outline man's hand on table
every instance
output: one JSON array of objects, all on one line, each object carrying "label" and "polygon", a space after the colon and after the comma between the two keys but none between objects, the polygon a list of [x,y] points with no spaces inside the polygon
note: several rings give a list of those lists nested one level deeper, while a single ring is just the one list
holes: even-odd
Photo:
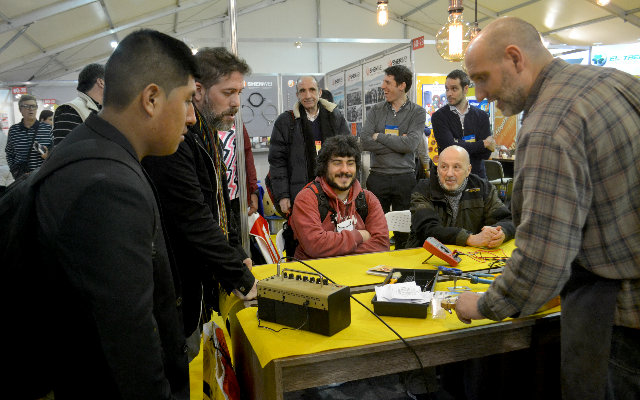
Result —
[{"label": "man's hand on table", "polygon": [[500,246],[503,242],[505,238],[505,235],[500,226],[495,227],[491,226],[484,226],[478,234],[472,235],[469,236],[466,243],[468,246],[479,247],[483,247],[494,248]]},{"label": "man's hand on table", "polygon": [[480,297],[480,294],[472,292],[462,292],[458,297],[455,308],[459,320],[466,324],[470,324],[472,319],[485,319],[482,315],[478,310],[477,303]]}]

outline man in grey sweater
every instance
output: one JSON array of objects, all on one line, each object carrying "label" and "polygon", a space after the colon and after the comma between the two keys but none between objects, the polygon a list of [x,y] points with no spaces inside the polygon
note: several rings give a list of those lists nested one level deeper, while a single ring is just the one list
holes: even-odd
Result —
[{"label": "man in grey sweater", "polygon": [[[375,104],[368,113],[362,132],[362,149],[371,152],[370,172],[366,186],[380,201],[384,212],[409,209],[412,188],[416,185],[415,164],[416,151],[424,133],[426,113],[422,107],[410,101],[407,95],[413,80],[413,74],[406,66],[396,65],[385,69],[385,76],[381,86],[385,95],[385,101]],[[394,232],[396,249],[404,248],[408,233]]]}]

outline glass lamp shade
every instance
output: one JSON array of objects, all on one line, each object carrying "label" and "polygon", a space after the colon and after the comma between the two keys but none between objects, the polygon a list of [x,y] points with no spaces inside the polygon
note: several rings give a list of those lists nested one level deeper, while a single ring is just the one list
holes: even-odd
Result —
[{"label": "glass lamp shade", "polygon": [[387,24],[388,22],[388,6],[387,2],[379,1],[377,5],[377,21],[378,25],[383,26]]},{"label": "glass lamp shade", "polygon": [[449,14],[448,21],[439,31],[436,35],[436,49],[439,55],[445,60],[455,62],[462,61],[466,50],[472,38],[472,34],[474,31],[472,26],[464,22],[461,13],[453,12]]}]

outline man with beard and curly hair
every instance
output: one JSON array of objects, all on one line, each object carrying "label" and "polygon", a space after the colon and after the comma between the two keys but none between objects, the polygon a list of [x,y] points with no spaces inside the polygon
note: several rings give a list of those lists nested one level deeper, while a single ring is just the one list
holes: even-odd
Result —
[{"label": "man with beard and curly hair", "polygon": [[[389,251],[389,235],[386,220],[380,203],[373,193],[362,189],[356,177],[361,165],[361,152],[355,136],[335,136],[326,140],[318,155],[316,169],[316,179],[299,192],[295,202],[290,220],[294,236],[299,242],[294,256],[299,259],[306,259],[383,251]],[[326,215],[322,217],[323,209],[326,209]]]}]

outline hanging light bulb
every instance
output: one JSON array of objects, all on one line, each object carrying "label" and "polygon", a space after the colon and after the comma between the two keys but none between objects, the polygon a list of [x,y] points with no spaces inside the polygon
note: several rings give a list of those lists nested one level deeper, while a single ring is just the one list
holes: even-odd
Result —
[{"label": "hanging light bulb", "polygon": [[463,60],[466,49],[471,39],[472,28],[469,24],[464,22],[462,13],[463,11],[462,0],[450,0],[450,5],[448,9],[449,14],[448,21],[439,31],[436,35],[436,48],[439,54],[444,60],[457,62]]},{"label": "hanging light bulb", "polygon": [[610,0],[597,0],[596,3],[597,5],[601,6],[605,6],[609,4],[610,2]]},{"label": "hanging light bulb", "polygon": [[388,22],[388,0],[378,0],[377,5],[377,21],[378,25],[383,26],[387,24]]},{"label": "hanging light bulb", "polygon": [[475,0],[475,6],[474,10],[475,14],[474,22],[471,28],[470,36],[470,40],[473,40],[480,33],[480,29],[478,25],[478,15],[477,4],[477,0]]}]

